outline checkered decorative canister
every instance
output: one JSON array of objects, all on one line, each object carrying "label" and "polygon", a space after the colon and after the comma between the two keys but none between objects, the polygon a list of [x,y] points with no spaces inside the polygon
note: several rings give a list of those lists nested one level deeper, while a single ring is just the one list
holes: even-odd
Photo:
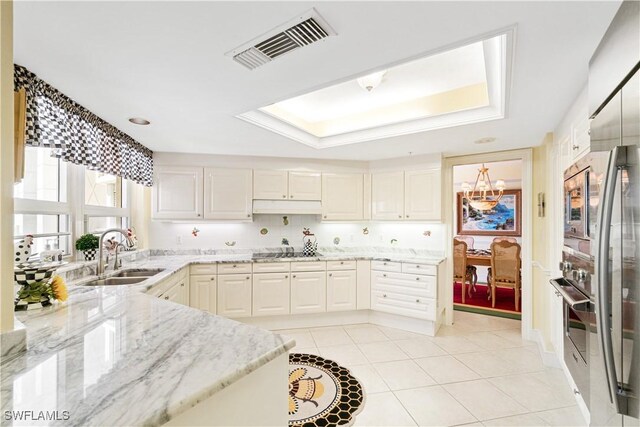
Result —
[{"label": "checkered decorative canister", "polygon": [[83,255],[85,261],[91,261],[95,260],[97,251],[97,249],[88,249],[90,250],[86,250],[82,251]]}]

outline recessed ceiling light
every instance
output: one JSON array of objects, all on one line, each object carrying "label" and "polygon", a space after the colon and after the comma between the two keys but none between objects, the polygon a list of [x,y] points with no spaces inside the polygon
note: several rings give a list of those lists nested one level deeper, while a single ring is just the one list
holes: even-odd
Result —
[{"label": "recessed ceiling light", "polygon": [[145,125],[145,126],[150,124],[150,121],[143,118],[135,117],[127,119],[131,122],[131,123],[139,125]]},{"label": "recessed ceiling light", "polygon": [[486,138],[481,138],[473,142],[476,144],[484,144],[493,142],[497,139],[494,137],[484,137]]}]

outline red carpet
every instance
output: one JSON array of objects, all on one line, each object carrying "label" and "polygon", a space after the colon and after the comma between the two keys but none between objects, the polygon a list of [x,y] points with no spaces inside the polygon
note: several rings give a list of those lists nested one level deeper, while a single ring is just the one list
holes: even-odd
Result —
[{"label": "red carpet", "polygon": [[[495,307],[491,307],[491,300],[487,298],[487,285],[477,283],[475,292],[471,294],[470,299],[467,293],[464,306],[470,306],[507,311],[515,313],[521,313],[521,303],[518,311],[515,311],[514,290],[509,288],[502,288],[498,287],[496,293],[496,302]],[[462,305],[461,288],[461,284],[457,283],[454,283],[454,304]]]}]

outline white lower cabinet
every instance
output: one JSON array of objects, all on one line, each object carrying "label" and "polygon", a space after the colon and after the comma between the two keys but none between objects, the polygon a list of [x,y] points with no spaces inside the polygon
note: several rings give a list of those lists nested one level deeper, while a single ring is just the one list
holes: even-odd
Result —
[{"label": "white lower cabinet", "polygon": [[313,313],[326,312],[326,271],[316,271],[314,272],[292,272],[291,279],[291,314]]},{"label": "white lower cabinet", "polygon": [[290,284],[289,273],[261,273],[253,275],[253,316],[284,315],[290,313]]},{"label": "white lower cabinet", "polygon": [[252,279],[251,274],[226,274],[224,275],[218,275],[217,314],[223,316],[232,318],[249,317],[252,315]]},{"label": "white lower cabinet", "polygon": [[189,293],[189,306],[208,312],[216,315],[217,305],[217,284],[216,275],[200,275],[196,276],[192,275],[189,281],[190,292]]},{"label": "white lower cabinet", "polygon": [[356,270],[341,270],[339,271],[329,271],[327,274],[327,311],[338,311],[355,310],[357,305],[357,293]]},{"label": "white lower cabinet", "polygon": [[187,269],[183,269],[174,275],[149,289],[146,293],[158,298],[186,305],[189,305],[189,277],[187,274]]},{"label": "white lower cabinet", "polygon": [[177,283],[171,287],[163,294],[162,298],[174,302],[185,305],[188,305],[188,291],[186,285],[186,279]]},{"label": "white lower cabinet", "polygon": [[372,265],[371,278],[371,309],[384,312],[427,320],[435,321],[437,317],[437,270],[434,266],[423,264],[395,263],[375,261]]}]

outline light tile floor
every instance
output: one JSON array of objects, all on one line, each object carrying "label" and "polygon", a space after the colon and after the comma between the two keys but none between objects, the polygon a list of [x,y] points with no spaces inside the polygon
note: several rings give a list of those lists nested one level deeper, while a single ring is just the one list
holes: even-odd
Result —
[{"label": "light tile floor", "polygon": [[366,324],[333,327],[282,330],[276,331],[294,338],[298,345],[291,351],[316,354],[331,359],[348,368],[361,381],[366,393],[365,409],[356,417],[355,426],[451,426],[455,425],[496,426],[582,426],[586,425],[562,370],[544,367],[535,344],[521,339],[519,321],[456,311],[454,326],[443,326],[435,338],[396,329]]}]

